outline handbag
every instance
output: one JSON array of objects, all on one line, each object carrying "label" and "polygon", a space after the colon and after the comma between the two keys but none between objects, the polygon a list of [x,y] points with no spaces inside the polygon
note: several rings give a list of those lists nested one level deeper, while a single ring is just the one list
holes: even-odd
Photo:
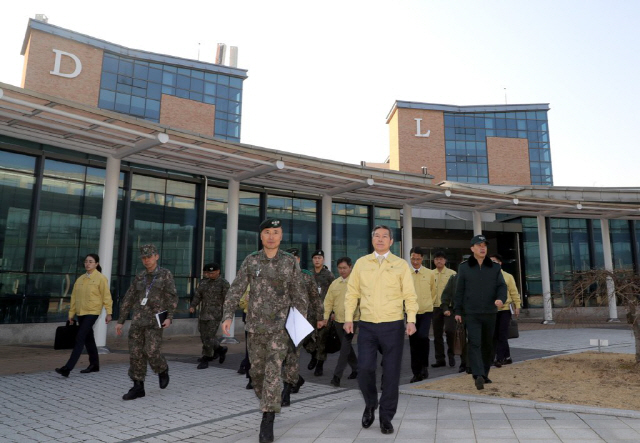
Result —
[{"label": "handbag", "polygon": [[519,334],[518,323],[514,318],[511,318],[508,330],[508,339],[512,339],[519,338]]},{"label": "handbag", "polygon": [[54,344],[54,350],[65,349],[72,349],[74,348],[79,327],[76,321],[72,326],[68,320],[65,325],[66,326],[61,326],[56,329]]},{"label": "handbag", "polygon": [[336,329],[336,325],[335,321],[331,321],[328,327],[325,344],[325,351],[328,353],[334,353],[340,351],[341,347],[341,342]]},{"label": "handbag", "polygon": [[454,341],[454,355],[462,355],[466,342],[466,331],[464,325],[461,323],[457,323],[455,332]]}]

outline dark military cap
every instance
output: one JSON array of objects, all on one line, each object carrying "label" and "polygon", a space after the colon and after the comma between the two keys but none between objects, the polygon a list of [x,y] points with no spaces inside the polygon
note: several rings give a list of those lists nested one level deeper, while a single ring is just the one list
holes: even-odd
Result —
[{"label": "dark military cap", "polygon": [[312,257],[316,256],[320,256],[324,257],[324,253],[323,250],[319,249],[315,251],[312,255]]},{"label": "dark military cap", "polygon": [[139,248],[140,252],[140,257],[146,257],[154,255],[159,253],[157,248],[155,245],[151,244],[147,244],[145,245],[144,245]]},{"label": "dark military cap", "polygon": [[484,235],[475,235],[471,240],[471,246],[481,243],[485,243],[487,246],[489,243]]},{"label": "dark military cap", "polygon": [[291,254],[296,257],[299,257],[299,249],[297,248],[290,248],[286,250],[286,252]]},{"label": "dark military cap", "polygon": [[259,224],[259,232],[262,232],[262,230],[270,228],[281,228],[282,226],[281,220],[276,218],[268,218]]},{"label": "dark military cap", "polygon": [[220,270],[220,265],[217,263],[211,263],[204,265],[203,270],[205,272],[212,272]]}]

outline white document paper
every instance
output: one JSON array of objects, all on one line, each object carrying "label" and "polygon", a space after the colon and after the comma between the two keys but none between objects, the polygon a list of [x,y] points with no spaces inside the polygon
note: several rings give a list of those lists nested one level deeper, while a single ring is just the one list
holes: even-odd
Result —
[{"label": "white document paper", "polygon": [[311,333],[314,329],[313,327],[299,311],[294,307],[290,307],[289,313],[286,322],[286,329],[295,346],[298,346],[301,341]]}]

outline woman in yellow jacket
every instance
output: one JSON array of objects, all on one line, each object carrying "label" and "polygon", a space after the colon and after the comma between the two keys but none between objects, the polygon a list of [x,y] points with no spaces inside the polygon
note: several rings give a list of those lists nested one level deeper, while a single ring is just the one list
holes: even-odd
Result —
[{"label": "woman in yellow jacket", "polygon": [[99,359],[93,331],[93,326],[101,313],[103,306],[107,313],[105,321],[109,323],[112,317],[112,299],[107,279],[101,272],[98,254],[88,254],[84,260],[85,274],[77,279],[72,292],[68,318],[71,325],[75,322],[73,318],[77,315],[79,326],[75,346],[67,363],[60,368],[54,370],[59,374],[67,378],[77,362],[85,345],[89,356],[89,366],[80,373],[99,372]]},{"label": "woman in yellow jacket", "polygon": [[[521,299],[517,289],[514,277],[510,274],[502,270],[502,274],[507,285],[508,292],[507,299],[502,308],[499,308],[496,318],[496,324],[494,340],[494,346],[496,354],[494,364],[498,368],[503,365],[512,363],[508,341],[508,331],[513,312],[516,318],[520,315]],[[496,253],[490,256],[491,260],[502,266],[503,260],[501,255]]]}]

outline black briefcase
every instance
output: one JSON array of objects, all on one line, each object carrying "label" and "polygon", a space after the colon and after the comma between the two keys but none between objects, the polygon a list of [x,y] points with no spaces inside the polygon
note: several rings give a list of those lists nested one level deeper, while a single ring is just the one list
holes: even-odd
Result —
[{"label": "black briefcase", "polygon": [[74,348],[79,327],[75,321],[72,326],[68,320],[65,326],[59,326],[56,330],[54,345],[54,350],[65,349],[72,349]]}]

